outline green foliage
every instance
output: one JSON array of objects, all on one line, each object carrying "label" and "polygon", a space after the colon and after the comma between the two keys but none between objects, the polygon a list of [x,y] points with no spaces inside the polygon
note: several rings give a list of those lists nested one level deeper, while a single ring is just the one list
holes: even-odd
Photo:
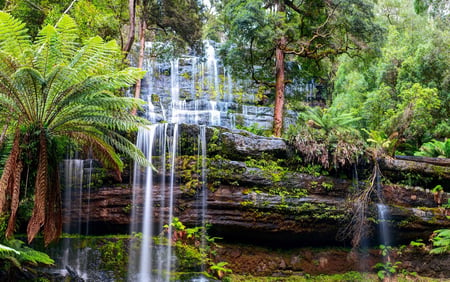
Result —
[{"label": "green foliage", "polygon": [[379,279],[383,280],[388,277],[394,276],[397,272],[397,268],[398,269],[401,262],[397,262],[393,263],[389,261],[388,261],[384,263],[377,263],[374,267],[376,270],[377,268],[377,274],[379,278]]},{"label": "green foliage", "polygon": [[126,241],[123,239],[117,239],[115,240],[103,240],[102,244],[99,249],[101,256],[101,267],[105,269],[113,272],[116,277],[126,277],[128,262],[128,254],[126,245]]},{"label": "green foliage", "polygon": [[396,262],[392,263],[390,260],[390,255],[393,250],[394,249],[390,246],[380,245],[380,247],[381,253],[385,260],[385,262],[383,263],[379,263],[375,264],[374,268],[375,270],[376,268],[379,279],[383,280],[386,278],[396,275],[398,269],[401,262]]},{"label": "green foliage", "polygon": [[282,164],[283,160],[279,159],[275,161],[270,159],[263,156],[261,157],[263,158],[256,160],[257,159],[248,158],[245,162],[246,166],[252,168],[258,168],[262,171],[264,175],[272,179],[273,182],[280,182],[288,171],[288,169],[282,166]]},{"label": "green foliage", "polygon": [[225,262],[222,261],[217,263],[212,263],[212,265],[210,267],[211,272],[213,272],[213,275],[221,279],[228,273],[232,273],[232,270],[225,267],[229,263]]},{"label": "green foliage", "polygon": [[410,246],[420,248],[424,248],[426,246],[422,239],[417,239],[419,240],[412,241],[410,242]]},{"label": "green foliage", "polygon": [[[368,43],[380,40],[382,36],[382,31],[373,21],[372,5],[367,1],[348,1],[336,6],[326,1],[304,2],[297,2],[286,5],[275,13],[278,8],[275,1],[248,0],[244,1],[227,1],[222,10],[225,32],[228,36],[228,41],[224,44],[223,53],[227,65],[232,66],[234,74],[244,77],[251,75],[253,79],[268,83],[273,82],[273,60],[266,59],[273,56],[277,40],[284,36],[287,40],[286,53],[292,56],[287,57],[289,71],[287,75],[289,80],[298,77],[306,77],[299,75],[300,68],[290,66],[302,65],[302,69],[315,70],[315,75],[320,72],[316,66],[320,60],[329,57],[333,57],[341,53],[364,49],[370,49],[368,45],[363,46],[362,42]],[[322,36],[313,36],[320,33]]]},{"label": "green foliage", "polygon": [[[170,227],[167,223],[164,227],[166,232],[172,231],[172,242],[174,247],[174,251],[177,257],[177,270],[182,271],[200,271],[203,265],[209,266],[209,272],[216,277],[221,278],[227,273],[232,271],[224,267],[227,263],[222,262],[214,263],[215,248],[219,247],[215,241],[218,237],[211,237],[207,235],[206,230],[208,226],[204,227],[199,226],[187,228],[176,216],[170,224]],[[206,244],[201,244],[203,240]]]},{"label": "green foliage", "polygon": [[431,241],[432,239],[433,249],[429,252],[432,254],[442,254],[450,252],[450,229],[439,229],[441,230],[436,230],[433,235]]},{"label": "green foliage", "polygon": [[245,130],[257,135],[262,136],[271,136],[271,131],[264,128],[258,125],[260,124],[257,123],[255,123],[249,126],[244,126],[237,124],[235,128]]},{"label": "green foliage", "polygon": [[54,260],[50,258],[47,254],[35,250],[29,247],[25,246],[24,242],[16,239],[2,241],[4,242],[0,246],[0,261],[3,265],[3,269],[9,272],[14,268],[14,269],[19,271],[23,271],[30,267],[45,266],[54,265]]},{"label": "green foliage", "polygon": [[383,132],[374,130],[368,131],[364,129],[362,130],[367,133],[369,138],[367,140],[368,143],[372,145],[374,149],[374,153],[375,157],[383,154],[387,154],[391,156],[396,152],[394,152],[395,146],[398,140],[395,138],[388,138]]},{"label": "green foliage", "polygon": [[[39,181],[35,181],[39,197],[35,197],[35,205],[28,230],[30,241],[44,224],[54,224],[58,216],[59,210],[56,202],[59,192],[59,183],[46,181],[57,174],[61,144],[75,143],[79,148],[88,147],[92,149],[95,157],[107,168],[113,170],[119,179],[124,165],[119,152],[132,158],[144,165],[150,165],[141,151],[129,140],[119,133],[136,132],[140,126],[149,124],[147,120],[130,114],[130,109],[139,107],[143,103],[135,99],[117,96],[121,90],[132,85],[143,76],[144,72],[135,68],[120,69],[122,55],[119,47],[115,41],[106,42],[99,37],[93,37],[83,43],[79,40],[77,27],[73,19],[66,15],[62,16],[56,26],[48,25],[42,28],[32,43],[24,25],[5,12],[0,12],[0,121],[8,121],[7,137],[21,146],[10,151],[22,153],[4,168],[4,172],[9,173],[23,162],[31,167],[31,175],[40,176]],[[59,233],[58,228],[52,226],[45,235],[46,244],[55,239]],[[6,197],[20,197],[13,188],[1,187],[2,193],[16,193]],[[33,162],[28,164],[25,155],[32,155]],[[10,208],[1,206],[2,211]],[[17,208],[11,207],[14,214]],[[44,211],[47,206],[49,211]],[[46,190],[55,191],[51,193]]]},{"label": "green foliage", "polygon": [[[361,127],[366,128],[369,132],[376,131],[386,136],[397,135],[398,143],[393,146],[407,154],[412,154],[419,145],[433,138],[443,139],[448,136],[450,128],[448,121],[450,100],[450,74],[448,70],[450,66],[450,59],[449,54],[446,50],[449,43],[449,35],[448,28],[438,25],[438,21],[433,21],[424,13],[416,14],[411,4],[404,1],[395,1],[383,0],[377,2],[376,9],[379,16],[377,20],[387,31],[387,40],[380,46],[381,54],[375,57],[365,56],[352,58],[345,56],[339,58],[340,63],[336,74],[333,105],[343,111],[354,112],[357,116],[362,118],[359,122]],[[430,1],[415,1],[417,10],[430,6]],[[432,3],[433,9],[441,4]]]},{"label": "green foliage", "polygon": [[417,156],[429,157],[446,158],[450,158],[450,139],[445,139],[445,141],[432,140],[432,141],[425,143],[420,147],[420,151],[415,152],[414,155]]},{"label": "green foliage", "polygon": [[331,167],[336,168],[348,166],[357,162],[357,158],[364,153],[364,144],[359,131],[354,128],[353,124],[360,119],[349,113],[343,113],[334,108],[326,109],[322,109],[318,108],[311,108],[299,115],[299,121],[296,128],[291,128],[289,133],[291,142],[307,163],[312,162],[318,164],[327,169]]}]

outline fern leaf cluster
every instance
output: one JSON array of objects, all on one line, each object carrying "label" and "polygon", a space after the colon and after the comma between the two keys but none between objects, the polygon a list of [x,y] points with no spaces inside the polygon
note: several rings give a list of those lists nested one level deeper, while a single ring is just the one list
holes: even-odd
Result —
[{"label": "fern leaf cluster", "polygon": [[[28,226],[28,240],[31,241],[40,230],[44,230],[44,240],[46,244],[57,238],[60,233],[60,218],[52,218],[59,213],[60,206],[54,203],[60,192],[59,185],[52,182],[51,172],[57,171],[55,157],[49,146],[63,140],[69,139],[73,144],[92,148],[94,155],[105,167],[113,169],[119,179],[123,166],[120,153],[128,156],[147,166],[148,161],[132,142],[120,134],[137,131],[139,127],[147,125],[147,120],[130,114],[131,109],[140,108],[142,103],[135,99],[118,96],[122,89],[129,87],[144,76],[144,72],[139,69],[131,67],[119,69],[122,53],[115,41],[105,41],[98,36],[84,42],[79,39],[76,22],[65,14],[57,25],[43,27],[34,42],[31,41],[24,24],[4,12],[0,12],[0,125],[6,125],[9,138],[14,140],[13,144],[22,144],[11,151],[11,155],[5,165],[0,183],[0,212],[9,212],[14,215],[17,201],[20,197],[20,189],[14,189],[13,185],[20,183],[20,176],[11,172],[22,164],[24,149],[35,145],[37,159],[34,169],[36,173],[34,210]],[[6,235],[12,236],[15,218],[11,218],[11,229]],[[33,145],[32,140],[39,144]]]}]

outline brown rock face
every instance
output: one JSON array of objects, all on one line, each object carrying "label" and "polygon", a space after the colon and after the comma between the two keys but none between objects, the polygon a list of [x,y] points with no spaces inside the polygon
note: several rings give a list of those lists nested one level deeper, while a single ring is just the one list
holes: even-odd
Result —
[{"label": "brown rock face", "polygon": [[[242,186],[221,185],[208,193],[206,219],[211,225],[210,233],[232,241],[275,246],[336,245],[348,244],[337,239],[337,235],[348,219],[348,202],[344,199],[346,185],[351,185],[341,180],[334,181],[329,177],[314,177],[307,175],[291,175],[285,183],[293,183],[294,187],[306,187],[308,192],[300,195],[285,195],[275,188],[275,192],[266,187],[266,192],[255,190],[244,173],[239,176],[246,185]],[[446,218],[443,209],[436,208],[432,194],[422,189],[397,186],[384,186],[384,195],[386,202],[393,205],[390,208],[391,219],[389,224],[395,235],[394,242],[404,244],[419,238],[427,239],[434,230],[450,226],[450,222]],[[73,226],[81,223],[84,227],[89,220],[89,232],[96,234],[103,233],[128,232],[131,218],[132,188],[112,187],[91,191],[89,200],[86,193],[80,206],[78,201],[72,201],[71,213],[65,213],[65,222]],[[186,225],[194,226],[200,222],[199,217],[202,213],[201,202],[197,196],[182,193],[178,184],[175,188],[175,215]],[[159,185],[155,184],[153,191],[153,207],[154,217],[158,219],[161,212],[167,209],[161,201],[161,195],[168,192],[160,191]],[[140,224],[143,204],[143,189],[137,189],[136,198],[138,221],[134,224]],[[335,183],[335,196],[327,195],[320,183]],[[415,203],[429,208],[421,209],[410,207]],[[167,224],[168,219],[163,217],[163,224]],[[376,235],[376,225],[371,227]]]}]

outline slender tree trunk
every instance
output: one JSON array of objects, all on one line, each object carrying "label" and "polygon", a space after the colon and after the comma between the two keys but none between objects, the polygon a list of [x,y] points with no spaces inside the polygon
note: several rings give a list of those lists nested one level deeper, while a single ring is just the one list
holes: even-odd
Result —
[{"label": "slender tree trunk", "polygon": [[129,53],[133,44],[135,36],[135,18],[136,4],[136,0],[129,0],[129,17],[130,15],[129,23],[129,27],[127,43],[123,47],[123,51],[127,54]]},{"label": "slender tree trunk", "polygon": [[[138,63],[137,67],[142,69],[143,65],[144,58],[145,52],[145,39],[146,23],[144,19],[141,19],[139,28],[140,44]],[[134,97],[138,99],[140,98],[141,87],[142,79],[141,79],[139,80],[138,80],[135,86],[135,92]],[[131,113],[136,116],[137,110],[138,109],[134,108],[133,108]]]},{"label": "slender tree trunk", "polygon": [[[286,39],[283,35],[278,41],[277,47],[275,51],[275,65],[276,73],[275,96],[274,114],[273,129],[273,136],[280,137],[282,133],[283,123],[284,96],[285,84],[285,80],[284,59],[285,55],[283,50],[286,44]],[[285,10],[284,4],[281,0],[278,5],[277,12],[284,12]]]},{"label": "slender tree trunk", "polygon": [[48,159],[47,142],[44,129],[42,127],[39,140],[39,145],[38,166],[36,175],[35,188],[35,192],[34,205],[32,215],[27,227],[28,243],[32,241],[45,223],[46,208],[49,203],[47,203],[47,191],[49,182],[48,175]]},{"label": "slender tree trunk", "polygon": [[14,184],[12,180],[14,176],[20,156],[21,149],[20,146],[20,131],[21,130],[17,129],[15,134],[13,146],[10,153],[8,158],[4,166],[2,175],[0,179],[0,214],[9,209],[8,201],[11,195],[8,195],[8,191],[12,191],[14,189],[10,186]]}]

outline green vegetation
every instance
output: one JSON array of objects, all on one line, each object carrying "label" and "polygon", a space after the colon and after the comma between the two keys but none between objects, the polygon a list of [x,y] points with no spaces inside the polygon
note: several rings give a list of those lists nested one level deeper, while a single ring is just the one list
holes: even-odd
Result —
[{"label": "green vegetation", "polygon": [[450,252],[450,229],[441,229],[435,231],[431,239],[432,240],[433,248],[430,252],[432,254],[442,254]]},{"label": "green vegetation", "polygon": [[37,251],[29,247],[25,246],[25,243],[17,239],[13,239],[2,242],[4,244],[0,244],[0,261],[2,269],[6,271],[10,277],[14,277],[14,272],[25,272],[38,266],[46,266],[53,265],[54,261],[46,254],[42,252]]},{"label": "green vegetation", "polygon": [[442,158],[450,158],[450,139],[446,139],[442,142],[437,140],[433,140],[429,142],[425,143],[420,147],[420,151],[414,153],[415,156],[433,157]]},{"label": "green vegetation", "polygon": [[358,157],[362,155],[364,151],[364,145],[360,133],[352,126],[361,118],[355,118],[352,114],[339,112],[335,109],[311,108],[299,115],[299,122],[297,126],[290,129],[291,136],[290,140],[297,150],[299,154],[303,156],[306,163],[314,163],[319,164],[326,169],[332,168],[336,169],[350,166],[357,163]]},{"label": "green vegetation", "polygon": [[112,271],[117,278],[122,277],[126,277],[127,272],[128,260],[129,256],[128,251],[128,237],[125,239],[121,238],[103,239],[99,248],[101,260],[101,267],[106,270]]},{"label": "green vegetation", "polygon": [[0,123],[4,129],[4,136],[12,145],[0,182],[0,211],[10,211],[8,227],[5,235],[10,238],[15,230],[16,216],[19,205],[22,185],[22,170],[31,169],[30,179],[24,179],[25,183],[35,183],[34,208],[27,229],[29,243],[43,228],[46,245],[55,240],[61,235],[61,209],[58,164],[64,153],[64,147],[70,144],[79,149],[89,147],[97,158],[105,167],[113,170],[119,180],[124,165],[117,150],[143,164],[149,164],[137,147],[119,132],[135,132],[139,126],[149,124],[146,120],[130,114],[130,109],[141,106],[138,100],[117,96],[119,90],[130,86],[143,76],[143,72],[135,68],[120,68],[121,53],[115,41],[106,42],[98,36],[81,43],[78,37],[78,29],[73,19],[66,15],[61,18],[56,26],[47,25],[40,30],[35,40],[31,40],[23,23],[4,12],[0,12]]},{"label": "green vegetation", "polygon": [[[215,252],[214,249],[220,247],[215,241],[217,238],[208,236],[206,232],[206,227],[196,227],[188,228],[175,216],[171,224],[172,230],[172,239],[175,253],[177,257],[177,271],[181,271],[198,272],[202,270],[202,264],[208,267],[207,273],[204,275],[222,278],[228,273],[233,272],[225,266],[228,264],[225,262],[215,262],[214,257]],[[169,232],[169,225],[164,225],[165,232]],[[206,243],[202,244],[202,240]]]},{"label": "green vegetation", "polygon": [[[285,277],[267,277],[249,276],[232,274],[228,277],[227,277],[222,281],[243,282],[301,282],[339,282],[343,281],[356,282],[368,282],[379,281],[378,277],[369,273],[364,273],[354,272],[353,271],[340,274],[327,275],[323,274],[314,276],[310,275],[299,275],[297,276],[293,275]],[[403,282],[414,281],[414,280],[427,282],[436,281],[440,281],[439,279],[435,279],[423,277],[417,277],[406,274],[400,274],[396,276],[396,281]]]}]

